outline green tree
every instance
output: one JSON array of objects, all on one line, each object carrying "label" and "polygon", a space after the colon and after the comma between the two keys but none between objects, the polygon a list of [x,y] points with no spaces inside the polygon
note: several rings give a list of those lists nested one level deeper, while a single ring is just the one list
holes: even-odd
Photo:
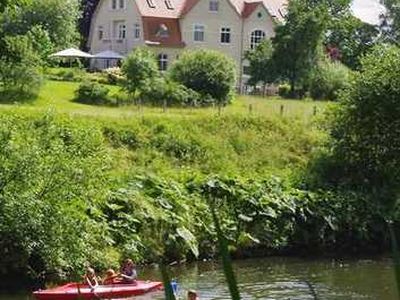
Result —
[{"label": "green tree", "polygon": [[197,92],[205,98],[211,97],[214,100],[220,105],[223,105],[230,101],[230,97],[233,95],[236,76],[235,65],[234,61],[223,54],[222,53],[210,50],[198,50],[184,53],[172,66],[169,73],[172,79]]},{"label": "green tree", "polygon": [[55,0],[42,0],[40,1],[33,1],[29,2],[25,1],[12,15],[3,19],[3,30],[5,35],[25,35],[35,26],[39,26],[48,33],[52,43],[54,44],[56,48],[64,48],[76,44],[79,40],[79,36],[77,30],[77,24],[80,13],[79,10],[79,0],[67,0],[63,1]]},{"label": "green tree", "polygon": [[291,92],[294,96],[297,87],[303,88],[307,81],[313,67],[317,62],[319,55],[319,51],[327,25],[328,7],[324,2],[310,3],[305,0],[294,0],[289,2],[288,12],[285,23],[276,28],[276,35],[273,40],[274,51],[273,60],[277,67],[277,71],[281,78],[289,81],[291,88]]},{"label": "green tree", "polygon": [[248,51],[244,57],[249,61],[249,70],[250,78],[248,83],[252,85],[256,85],[261,82],[265,88],[267,84],[273,83],[276,79],[276,76],[274,68],[273,59],[272,61],[273,49],[272,42],[269,40],[265,40],[260,44],[253,50]]},{"label": "green tree", "polygon": [[358,69],[360,66],[360,59],[374,46],[378,39],[379,32],[375,26],[365,23],[350,14],[349,14],[333,22],[326,37],[325,42],[329,49],[334,49],[338,53],[331,55],[335,58],[339,60],[352,69]]},{"label": "green tree", "polygon": [[400,49],[394,46],[381,46],[376,48],[362,60],[361,72],[357,75],[353,84],[343,98],[333,123],[332,132],[336,157],[343,167],[344,175],[352,181],[374,187],[381,190],[385,187],[398,188],[400,178],[400,79],[398,75],[400,71]]},{"label": "green tree", "polygon": [[145,48],[138,48],[129,54],[129,55],[123,62],[122,68],[122,72],[126,77],[125,88],[132,96],[136,97],[140,93],[141,89],[151,84],[152,81],[160,77],[160,73],[158,67],[155,55],[152,51]]},{"label": "green tree", "polygon": [[398,44],[400,41],[400,0],[383,0],[381,1],[387,9],[386,14],[382,15],[381,18],[382,21],[380,25],[380,29],[383,35],[383,39],[389,42]]}]

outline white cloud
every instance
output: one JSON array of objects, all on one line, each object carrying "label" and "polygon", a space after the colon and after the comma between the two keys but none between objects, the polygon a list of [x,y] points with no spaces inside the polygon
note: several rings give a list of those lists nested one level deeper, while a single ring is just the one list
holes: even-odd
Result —
[{"label": "white cloud", "polygon": [[352,6],[352,10],[355,16],[365,22],[368,23],[375,25],[379,24],[379,16],[383,13],[385,12],[385,7],[379,3],[379,0],[354,0]]}]

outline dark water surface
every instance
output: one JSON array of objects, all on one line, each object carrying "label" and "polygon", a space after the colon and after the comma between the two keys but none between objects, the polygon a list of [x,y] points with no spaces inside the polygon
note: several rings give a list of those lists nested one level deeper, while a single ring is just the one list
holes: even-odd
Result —
[{"label": "dark water surface", "polygon": [[[313,299],[310,290],[310,284],[320,299],[334,300],[359,299],[393,300],[397,299],[394,276],[391,259],[381,259],[337,260],[319,259],[315,260],[294,258],[267,258],[260,259],[237,261],[234,264],[243,299],[300,299]],[[187,289],[197,289],[202,300],[221,299],[229,299],[228,292],[220,264],[207,262],[172,268],[173,275],[178,279],[180,286],[180,294],[184,295]],[[159,274],[152,269],[141,270],[141,277],[145,279],[159,279]],[[26,300],[31,298],[25,295],[0,295],[0,300]],[[142,300],[163,299],[162,293],[154,293],[146,296],[134,298]]]}]

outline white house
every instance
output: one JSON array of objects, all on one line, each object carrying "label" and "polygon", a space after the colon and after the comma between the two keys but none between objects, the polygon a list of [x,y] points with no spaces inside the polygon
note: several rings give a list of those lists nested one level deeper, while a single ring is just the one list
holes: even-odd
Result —
[{"label": "white house", "polygon": [[[92,54],[109,50],[124,55],[128,54],[134,47],[145,46],[153,48],[158,58],[160,70],[165,70],[179,55],[183,50],[203,48],[218,50],[233,58],[237,65],[237,72],[241,82],[246,78],[245,71],[247,62],[243,58],[246,51],[256,46],[265,38],[271,38],[274,34],[274,28],[276,24],[282,21],[285,14],[287,0],[100,0],[92,19],[89,40],[89,47]],[[102,59],[94,62],[94,67],[103,68],[113,65],[115,61]]]}]

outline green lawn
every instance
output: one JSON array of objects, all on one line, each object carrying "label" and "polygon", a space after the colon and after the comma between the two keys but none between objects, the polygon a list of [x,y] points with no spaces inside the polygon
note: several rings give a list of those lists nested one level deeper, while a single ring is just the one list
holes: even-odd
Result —
[{"label": "green lawn", "polygon": [[[73,102],[74,92],[80,83],[72,82],[46,81],[37,100],[32,102],[18,105],[18,109],[25,110],[43,111],[53,109],[58,112],[67,114],[100,117],[128,118],[137,115],[154,115],[175,116],[179,115],[180,117],[202,115],[210,115],[219,113],[217,108],[200,108],[196,109],[180,108],[168,108],[165,113],[162,108],[146,107],[129,106],[123,107],[105,107],[86,105]],[[307,120],[315,113],[320,114],[326,107],[329,102],[300,100],[283,100],[276,97],[265,98],[250,96],[238,96],[236,100],[230,105],[223,109],[220,114],[229,115],[235,114],[246,115],[250,114],[261,116],[272,116],[281,114],[281,109],[283,109],[283,116],[288,117],[294,117]],[[0,105],[0,109],[15,109],[16,105]],[[111,92],[118,90],[118,87],[110,86]]]}]

